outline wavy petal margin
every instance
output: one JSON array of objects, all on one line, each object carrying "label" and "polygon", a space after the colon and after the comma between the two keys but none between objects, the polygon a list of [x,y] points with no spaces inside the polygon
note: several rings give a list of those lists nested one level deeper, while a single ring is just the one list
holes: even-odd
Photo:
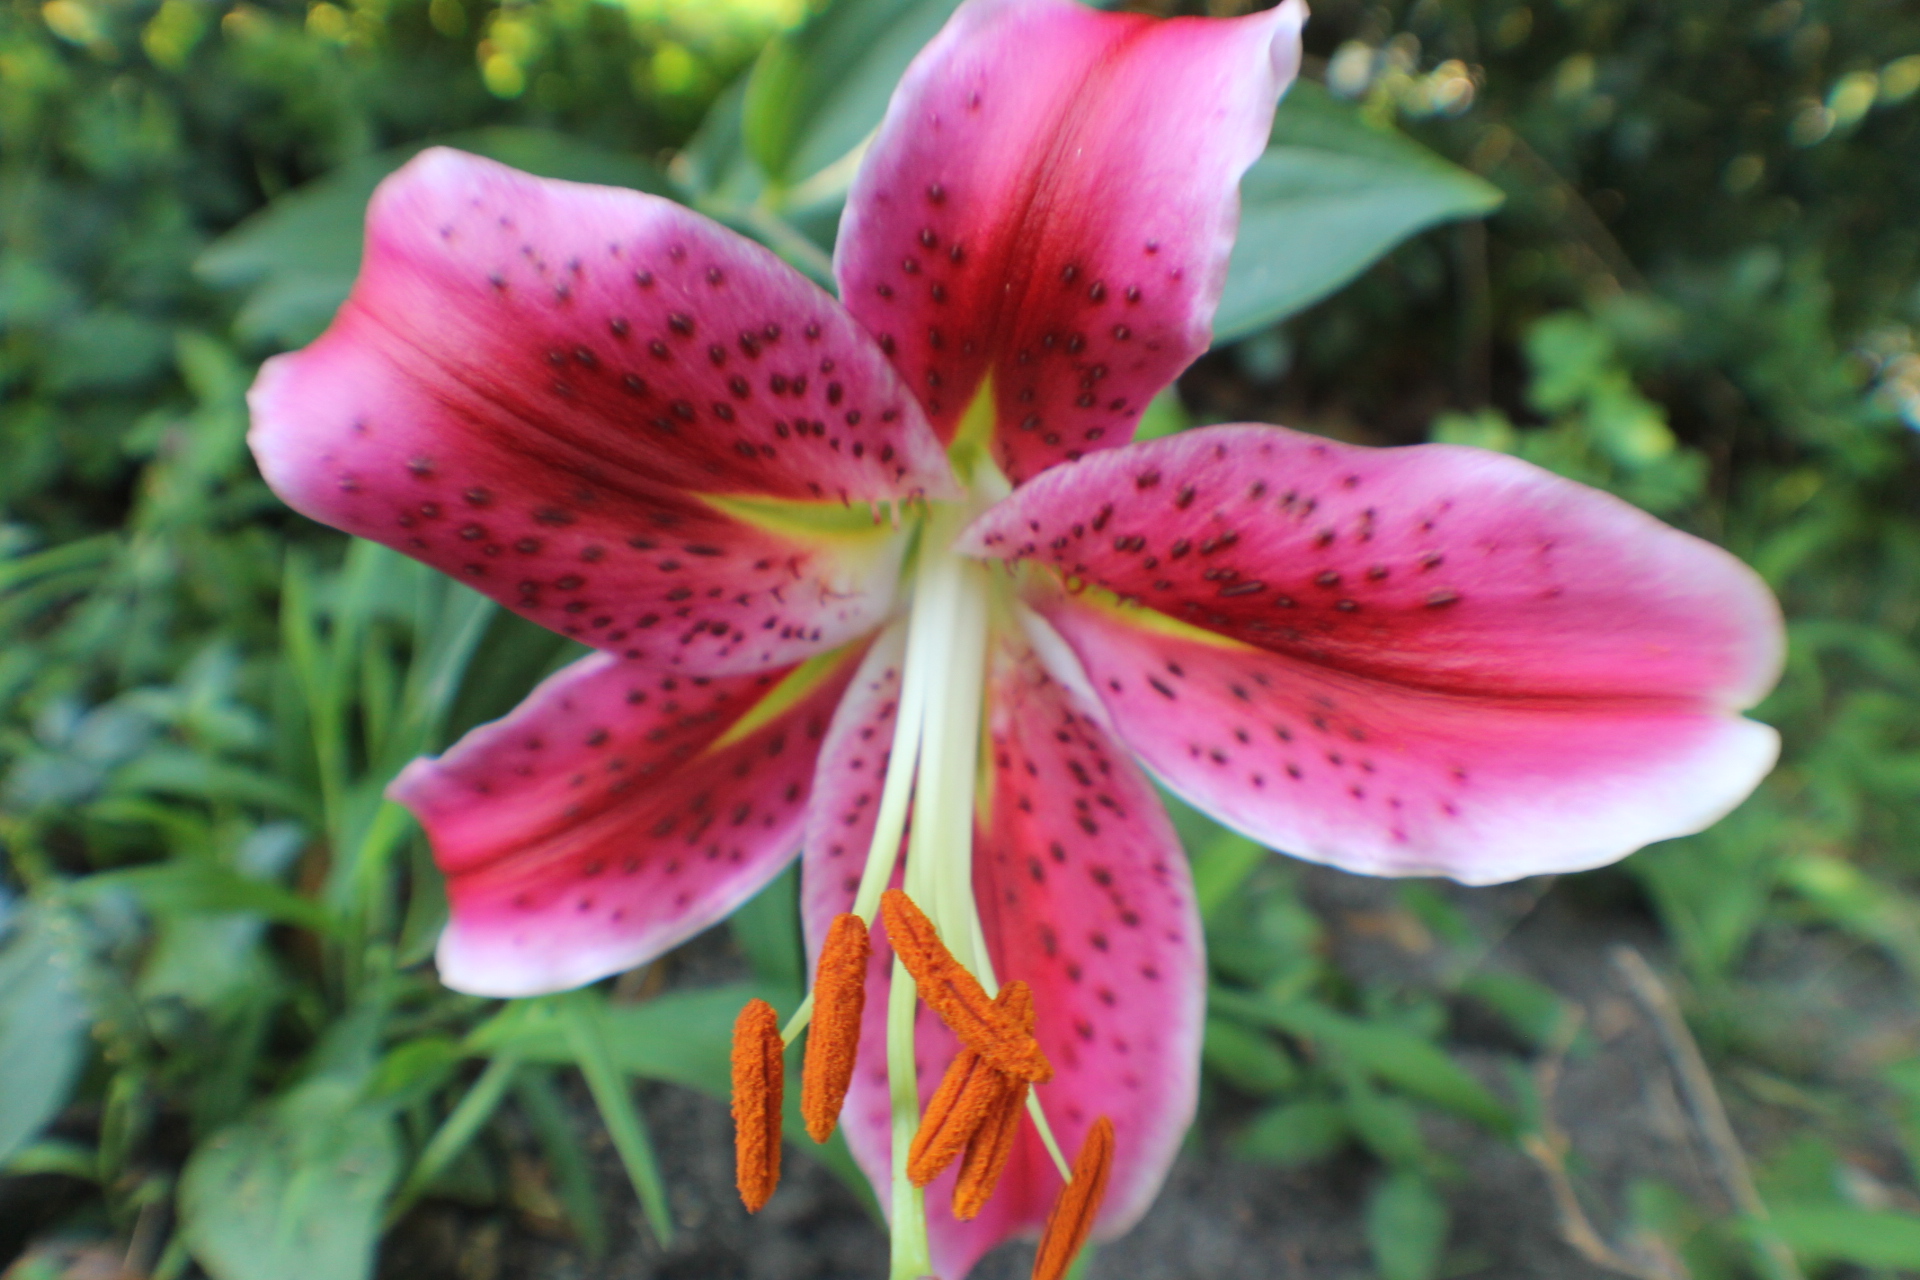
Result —
[{"label": "wavy petal margin", "polygon": [[440,757],[415,760],[391,784],[388,794],[419,817],[446,878],[452,916],[437,950],[441,979],[454,989],[490,996],[531,995],[574,987],[648,961],[726,916],[781,870],[800,847],[818,752],[831,716],[861,659],[858,649],[794,671],[712,678],[679,675],[601,654],[582,659],[541,683],[509,716],[474,730]]},{"label": "wavy petal margin", "polygon": [[251,445],[269,484],[297,511],[426,561],[541,624],[613,654],[714,674],[779,666],[847,643],[886,617],[897,581],[901,541],[886,524],[849,522],[834,535],[810,531],[805,520],[743,519],[738,499],[813,513],[951,491],[951,478],[938,442],[875,344],[831,298],[762,248],[671,202],[636,192],[544,180],[454,150],[432,149],[384,182],[370,205],[363,272],[329,331],[307,349],[268,361],[251,392]]},{"label": "wavy petal margin", "polygon": [[942,436],[951,437],[983,382],[991,377],[996,413],[994,457],[1016,482],[1060,461],[1127,442],[1150,399],[1206,348],[1238,220],[1238,178],[1265,148],[1277,99],[1297,70],[1305,6],[1298,0],[1238,20],[1174,19],[1103,13],[1066,0],[970,0],[917,58],[900,85],[850,194],[835,258],[842,299],[890,353]]},{"label": "wavy petal margin", "polygon": [[1502,455],[1442,445],[1370,450],[1267,426],[1202,428],[1052,470],[989,511],[962,536],[962,550],[1051,566],[1062,583],[1100,588],[1080,599],[1042,584],[1034,600],[1074,651],[1122,737],[1173,789],[1222,820],[1295,855],[1375,874],[1443,874],[1479,884],[1612,861],[1649,842],[1702,829],[1742,800],[1774,763],[1775,731],[1737,715],[1773,686],[1785,648],[1778,606],[1755,574],[1723,550],[1666,526],[1622,501]]}]

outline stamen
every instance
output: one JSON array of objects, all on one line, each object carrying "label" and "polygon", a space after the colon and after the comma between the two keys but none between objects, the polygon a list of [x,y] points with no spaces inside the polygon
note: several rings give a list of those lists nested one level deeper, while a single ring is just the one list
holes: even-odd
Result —
[{"label": "stamen", "polygon": [[882,913],[891,945],[915,981],[919,996],[963,1042],[999,1070],[1033,1084],[1051,1080],[1053,1071],[1033,1034],[1022,1029],[989,999],[977,979],[956,960],[941,941],[930,920],[902,890],[889,889],[882,897]]},{"label": "stamen", "polygon": [[957,1054],[924,1111],[909,1155],[908,1176],[916,1186],[925,1187],[965,1150],[1004,1092],[1004,1075],[985,1062],[977,1052],[963,1047]]},{"label": "stamen", "polygon": [[1002,1092],[993,1109],[974,1133],[966,1148],[953,1194],[952,1211],[956,1219],[966,1221],[977,1215],[992,1195],[1012,1153],[1030,1087],[1025,1081],[995,1073],[1001,1081]]},{"label": "stamen", "polygon": [[1073,1175],[1050,1211],[1036,1256],[1031,1280],[1062,1280],[1088,1238],[1105,1192],[1112,1161],[1115,1134],[1110,1119],[1101,1115],[1091,1128],[1074,1163]]},{"label": "stamen", "polygon": [[833,920],[821,951],[814,986],[814,1012],[803,1064],[801,1110],[809,1136],[817,1143],[824,1143],[833,1133],[854,1072],[861,1031],[865,988],[870,952],[869,926],[858,914],[842,913]]},{"label": "stamen", "polygon": [[[953,1195],[952,1210],[957,1220],[966,1221],[977,1215],[992,1195],[1012,1153],[1030,1087],[1026,1081],[996,1073],[1002,1088],[990,1111],[975,1130],[966,1147]],[[1004,988],[996,1002],[1031,1033],[1035,1019],[1030,987],[1023,981],[1015,981]]]},{"label": "stamen", "polygon": [[784,1086],[783,1047],[776,1013],[768,1003],[757,998],[748,1002],[735,1021],[731,1059],[733,1100],[732,1109],[736,1127],[736,1183],[743,1202],[750,1212],[757,1212],[772,1196],[780,1177],[783,1092]]},{"label": "stamen", "polygon": [[[999,1120],[1015,1092],[1022,1103],[1026,1084],[995,1069],[972,1049],[962,1048],[953,1060],[925,1110],[909,1156],[908,1174],[915,1185],[924,1187],[973,1144],[984,1127]],[[1031,1034],[1033,1021],[1033,1007],[1030,989],[1023,981],[1006,986],[993,1003]]]}]

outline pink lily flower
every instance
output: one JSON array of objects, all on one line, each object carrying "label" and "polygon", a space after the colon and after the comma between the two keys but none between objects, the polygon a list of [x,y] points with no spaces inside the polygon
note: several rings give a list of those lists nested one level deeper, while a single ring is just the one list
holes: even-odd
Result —
[{"label": "pink lily flower", "polygon": [[[267,362],[252,392],[252,446],[269,484],[298,511],[426,561],[530,618],[600,650],[547,680],[512,714],[405,770],[390,790],[427,828],[453,904],[438,963],[449,986],[502,997],[571,988],[651,959],[725,916],[803,850],[806,934],[816,954],[829,921],[901,882],[985,985],[1024,979],[1054,1079],[1034,1088],[1038,1111],[1070,1154],[1102,1115],[1113,1120],[1113,1164],[1095,1237],[1124,1232],[1161,1183],[1194,1109],[1204,988],[1201,936],[1184,857],[1147,777],[1263,844],[1353,871],[1489,882],[1598,865],[1713,822],[1748,794],[1776,758],[1775,732],[1739,716],[1773,685],[1783,656],[1779,612],[1760,580],[1731,556],[1611,498],[1507,457],[1452,446],[1364,449],[1268,426],[1221,426],[1128,445],[1147,402],[1206,347],[1237,218],[1237,180],[1265,145],[1275,104],[1299,63],[1300,0],[1243,19],[1158,21],[1050,0],[969,0],[908,71],[854,181],[836,255],[838,302],[759,247],[677,205],[644,194],[540,180],[446,149],[426,152],[382,185],[369,211],[362,276],[329,331],[308,349]],[[892,956],[876,930],[860,1056],[842,1123],[883,1200],[903,1204],[892,1152],[956,1047],[944,1026],[888,992]],[[925,1256],[896,1253],[896,1273],[960,1276],[999,1239],[1037,1227],[1061,1186],[1060,1164],[1029,1123],[986,1210],[960,1223],[930,1190]]]}]

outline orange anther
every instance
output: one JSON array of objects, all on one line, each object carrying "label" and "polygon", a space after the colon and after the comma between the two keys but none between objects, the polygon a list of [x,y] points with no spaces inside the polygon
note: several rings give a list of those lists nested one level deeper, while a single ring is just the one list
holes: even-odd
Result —
[{"label": "orange anther", "polygon": [[1017,1078],[1000,1076],[1002,1091],[993,1108],[975,1131],[963,1156],[952,1200],[952,1212],[957,1219],[965,1221],[977,1215],[992,1195],[1013,1151],[1030,1086]]},{"label": "orange anther", "polygon": [[757,1212],[773,1194],[780,1177],[782,1117],[784,1077],[783,1048],[776,1011],[763,1000],[753,999],[741,1010],[734,1027],[732,1053],[732,1109],[736,1127],[736,1182],[743,1202],[750,1212]]},{"label": "orange anther", "polygon": [[[956,1219],[969,1220],[979,1213],[993,1193],[1011,1155],[1019,1129],[1019,1121],[1026,1104],[1029,1084],[1013,1077],[1001,1076],[1003,1092],[968,1142],[954,1190],[952,1205]],[[1011,1016],[1030,1034],[1035,1027],[1035,1012],[1030,988],[1024,981],[1016,981],[1003,988],[995,1003]]]},{"label": "orange anther", "polygon": [[1044,1229],[1032,1273],[1032,1280],[1061,1280],[1088,1238],[1104,1195],[1113,1158],[1114,1132],[1109,1118],[1099,1117],[1087,1134],[1073,1167],[1072,1177],[1053,1206]]},{"label": "orange anther", "polygon": [[[954,1059],[925,1110],[910,1152],[907,1172],[915,1185],[925,1187],[964,1151],[971,1152],[985,1127],[1005,1124],[1003,1116],[1010,1096],[1024,1104],[1026,1083],[999,1071],[974,1051],[963,1047]],[[1030,1034],[1035,1014],[1029,986],[1018,980],[1005,987],[993,1003],[999,1011],[1011,1015],[1016,1026]],[[1017,1126],[1017,1110],[1007,1136],[1008,1149]],[[991,1179],[980,1194],[981,1204],[992,1189]]]},{"label": "orange anther", "polygon": [[821,950],[814,985],[814,1008],[803,1065],[801,1110],[809,1136],[822,1144],[832,1135],[855,1069],[861,1027],[870,945],[868,926],[856,913],[842,913],[833,920]]},{"label": "orange anther", "polygon": [[926,1106],[909,1152],[908,1175],[915,1186],[926,1186],[963,1152],[1000,1097],[1004,1076],[986,1063],[977,1052],[963,1047],[951,1062],[941,1082]]},{"label": "orange anther", "polygon": [[1036,1013],[1030,985],[1023,980],[1015,980],[1006,984],[994,999],[995,1007],[1011,1018],[1015,1026],[1028,1035],[1034,1034],[1036,1023]]},{"label": "orange anther", "polygon": [[967,1046],[977,1052],[998,1070],[1036,1084],[1051,1079],[1052,1069],[1031,1032],[1021,1028],[989,999],[978,981],[956,960],[940,940],[930,920],[904,892],[894,888],[883,895],[882,913],[890,943],[915,981],[919,996]]}]

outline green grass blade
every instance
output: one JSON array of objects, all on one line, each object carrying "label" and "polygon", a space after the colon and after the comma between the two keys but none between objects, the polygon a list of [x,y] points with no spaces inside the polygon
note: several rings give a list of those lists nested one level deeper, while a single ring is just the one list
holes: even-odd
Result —
[{"label": "green grass blade", "polygon": [[617,1069],[605,1039],[600,1021],[602,1008],[599,998],[583,991],[563,998],[560,1004],[568,1041],[654,1233],[663,1247],[671,1244],[674,1230],[657,1161],[643,1120],[633,1102],[627,1078]]},{"label": "green grass blade", "polygon": [[491,1118],[514,1079],[519,1067],[518,1059],[502,1055],[492,1060],[428,1141],[402,1185],[388,1204],[384,1220],[390,1226],[404,1216],[425,1189],[467,1146]]},{"label": "green grass blade", "polygon": [[516,1081],[516,1096],[526,1117],[544,1146],[555,1180],[555,1192],[589,1258],[599,1259],[607,1249],[607,1228],[594,1187],[590,1166],[571,1121],[546,1070],[523,1070]]}]

